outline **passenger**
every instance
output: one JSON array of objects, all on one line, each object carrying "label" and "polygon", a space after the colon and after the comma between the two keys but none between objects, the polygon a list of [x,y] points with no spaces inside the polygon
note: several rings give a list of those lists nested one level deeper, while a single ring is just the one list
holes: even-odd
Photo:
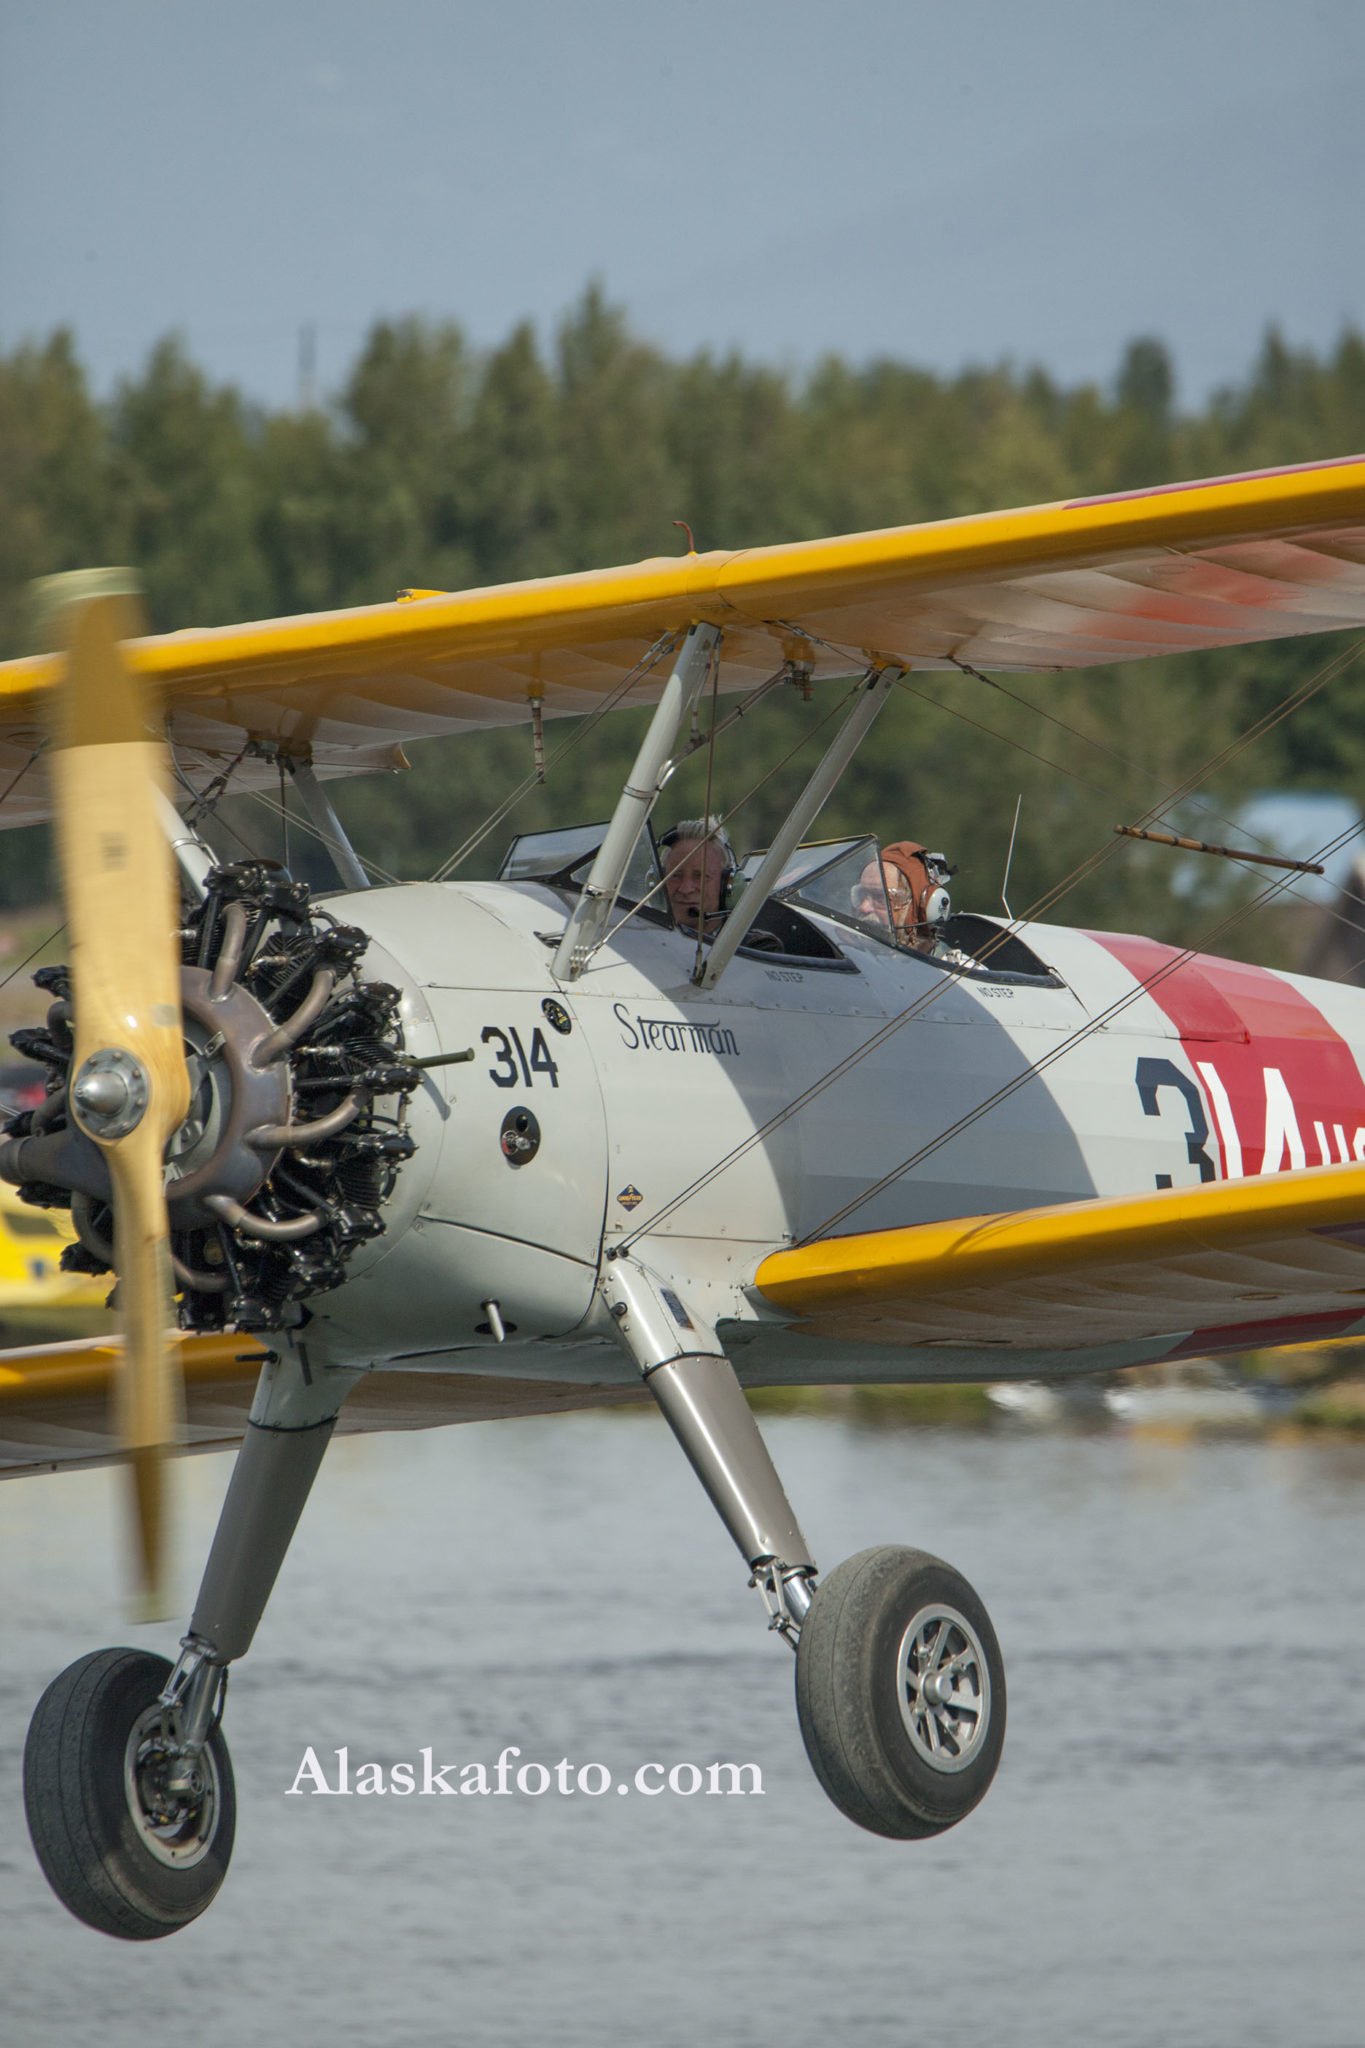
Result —
[{"label": "passenger", "polygon": [[931,954],[939,944],[940,928],[952,912],[946,883],[954,871],[941,853],[932,852],[918,842],[895,842],[881,850],[880,860],[868,862],[851,893],[852,908],[865,920],[887,926],[888,918],[898,944]]},{"label": "passenger", "polygon": [[681,820],[663,834],[658,844],[665,863],[664,886],[669,908],[678,927],[692,933],[714,931],[728,907],[728,895],[737,864],[732,844],[719,819],[713,817]]}]

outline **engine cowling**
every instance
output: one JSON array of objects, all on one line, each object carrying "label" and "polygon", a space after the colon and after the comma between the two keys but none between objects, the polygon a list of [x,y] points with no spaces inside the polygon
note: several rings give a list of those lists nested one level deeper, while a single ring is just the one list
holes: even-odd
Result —
[{"label": "engine cowling", "polygon": [[[182,1327],[273,1330],[297,1319],[301,1303],[340,1284],[357,1249],[384,1231],[383,1209],[401,1165],[416,1149],[407,1127],[408,1102],[420,1073],[404,1056],[399,990],[359,972],[369,936],[312,903],[309,890],[265,862],[247,861],[215,868],[182,931],[181,995],[191,1087],[190,1111],[166,1150],[166,1191]],[[62,1255],[65,1268],[91,1273],[116,1270],[111,1191],[104,1156],[71,1116],[72,998],[68,970],[50,966],[34,978],[53,998],[45,1024],[11,1034],[16,1049],[48,1068],[45,1102],[11,1120],[0,1150],[0,1172],[31,1203],[70,1208],[78,1240]]]}]

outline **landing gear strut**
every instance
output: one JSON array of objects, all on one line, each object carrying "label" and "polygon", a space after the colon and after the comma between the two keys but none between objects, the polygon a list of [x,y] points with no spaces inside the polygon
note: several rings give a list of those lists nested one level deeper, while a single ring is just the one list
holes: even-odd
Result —
[{"label": "landing gear strut", "polygon": [[634,1259],[618,1258],[609,1266],[602,1293],[616,1327],[752,1573],[775,1628],[796,1648],[796,1711],[809,1758],[823,1790],[847,1817],[875,1834],[904,1839],[932,1836],[960,1821],[984,1796],[996,1772],[1004,1739],[1006,1702],[1003,1661],[986,1609],[966,1580],[943,1561],[917,1550],[888,1546],[865,1551],[843,1563],[817,1588],[816,1568],[734,1371],[716,1340],[673,1291]]},{"label": "landing gear strut", "polygon": [[330,1438],[337,1410],[357,1373],[311,1369],[289,1338],[263,1373],[178,1663],[131,1648],[98,1651],[73,1664],[48,1686],[31,1722],[24,1760],[25,1810],[38,1859],[59,1900],[86,1925],[127,1940],[149,1940],[172,1933],[205,1911],[225,1877],[235,1832],[234,1776],[220,1724],[229,1664],[248,1650]]}]

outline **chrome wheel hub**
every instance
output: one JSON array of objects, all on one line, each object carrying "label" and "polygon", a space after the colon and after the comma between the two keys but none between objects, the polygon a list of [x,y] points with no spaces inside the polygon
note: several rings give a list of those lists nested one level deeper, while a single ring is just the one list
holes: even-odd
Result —
[{"label": "chrome wheel hub", "polygon": [[912,1619],[900,1643],[896,1676],[897,1698],[906,1733],[920,1758],[936,1771],[953,1774],[966,1768],[979,1752],[989,1726],[991,1707],[990,1675],[985,1652],[975,1631],[962,1613],[944,1604],[923,1607]]},{"label": "chrome wheel hub", "polygon": [[211,1750],[206,1747],[196,1759],[190,1791],[171,1791],[168,1780],[180,1761],[167,1736],[164,1707],[158,1701],[134,1723],[125,1749],[124,1788],[129,1812],[141,1842],[159,1862],[173,1868],[188,1868],[200,1862],[210,1848],[217,1830],[221,1795],[219,1775]]}]

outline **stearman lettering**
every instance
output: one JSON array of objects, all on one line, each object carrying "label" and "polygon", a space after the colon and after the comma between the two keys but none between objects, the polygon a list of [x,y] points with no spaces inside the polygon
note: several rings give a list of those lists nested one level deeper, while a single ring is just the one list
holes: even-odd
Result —
[{"label": "stearman lettering", "polygon": [[673,1053],[706,1054],[724,1057],[739,1057],[739,1048],[735,1032],[730,1026],[696,1020],[652,1018],[637,1012],[633,1019],[623,1003],[616,1003],[613,1007],[627,1049]]}]

